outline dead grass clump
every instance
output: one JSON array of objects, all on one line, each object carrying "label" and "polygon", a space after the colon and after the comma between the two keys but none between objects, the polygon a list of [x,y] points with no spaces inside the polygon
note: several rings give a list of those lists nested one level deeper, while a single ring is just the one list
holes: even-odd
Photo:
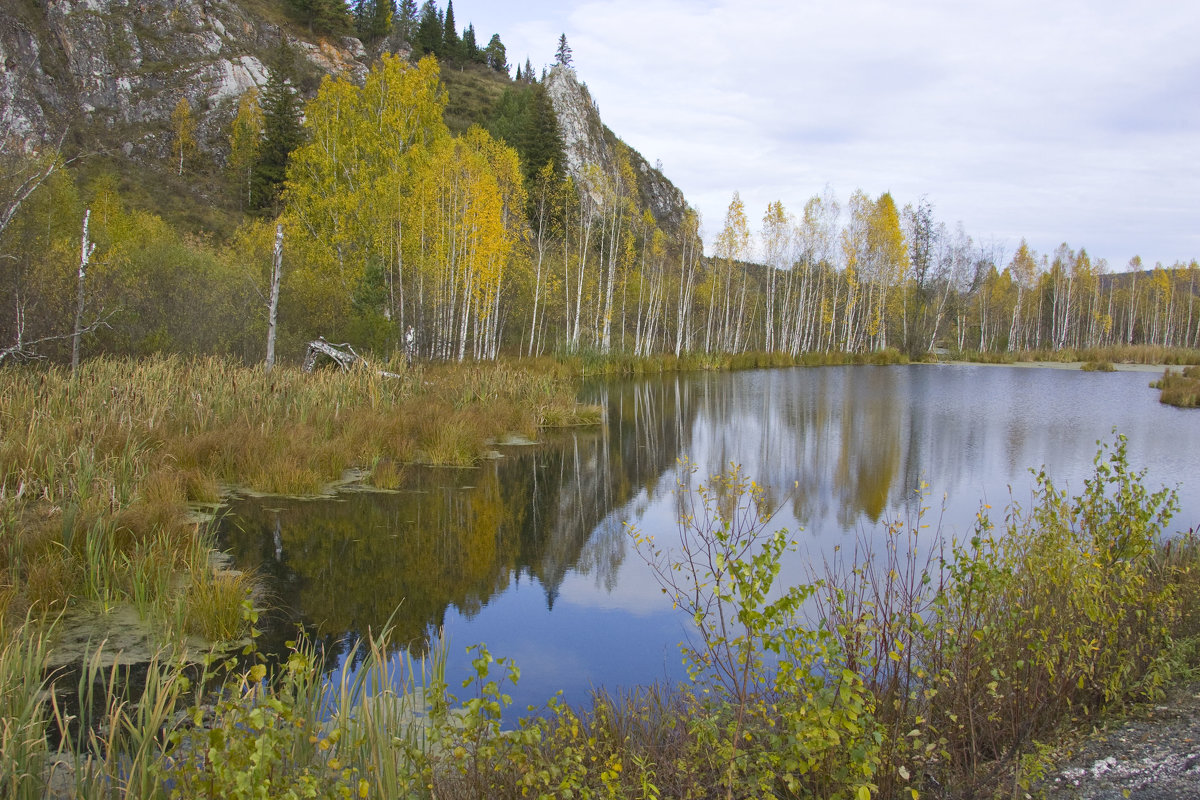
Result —
[{"label": "dead grass clump", "polygon": [[1169,368],[1165,372],[1162,379],[1151,384],[1152,387],[1160,389],[1160,402],[1166,404],[1184,408],[1195,408],[1200,407],[1200,367],[1187,367],[1180,374]]},{"label": "dead grass clump", "polygon": [[368,479],[371,485],[380,489],[396,489],[402,487],[405,477],[405,470],[403,465],[392,459],[379,459],[373,468]]},{"label": "dead grass clump", "polygon": [[22,590],[23,606],[36,618],[51,616],[67,609],[73,600],[82,571],[74,555],[63,548],[52,548],[30,560],[24,571]]},{"label": "dead grass clump", "polygon": [[250,597],[253,589],[253,579],[243,572],[231,570],[216,571],[209,569],[194,574],[185,592],[183,625],[186,632],[198,636],[210,642],[230,641],[242,635],[244,629],[243,606]]}]

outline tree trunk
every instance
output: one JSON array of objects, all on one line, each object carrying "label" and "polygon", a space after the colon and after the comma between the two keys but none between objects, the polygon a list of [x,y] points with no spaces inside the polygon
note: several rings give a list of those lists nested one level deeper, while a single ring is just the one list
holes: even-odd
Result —
[{"label": "tree trunk", "polygon": [[282,223],[277,223],[273,255],[273,261],[269,307],[269,315],[265,371],[270,372],[274,365],[279,293],[281,280],[282,264],[283,230]]},{"label": "tree trunk", "polygon": [[81,247],[81,255],[78,273],[77,305],[72,340],[72,358],[71,369],[73,373],[78,369],[80,357],[80,344],[83,325],[83,315],[85,303],[85,281],[86,269],[96,245],[89,241],[89,230],[90,208],[85,211],[82,228]]}]

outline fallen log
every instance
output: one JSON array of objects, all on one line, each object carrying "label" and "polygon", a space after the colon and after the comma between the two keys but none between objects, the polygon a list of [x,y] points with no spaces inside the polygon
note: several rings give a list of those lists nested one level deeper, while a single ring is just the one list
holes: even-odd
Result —
[{"label": "fallen log", "polygon": [[348,343],[334,345],[321,338],[309,342],[303,365],[303,372],[312,372],[321,356],[323,355],[334,362],[342,370],[347,370],[353,367],[367,364],[366,360],[357,354]]},{"label": "fallen log", "polygon": [[[309,342],[302,369],[307,373],[311,373],[323,355],[334,363],[343,371],[358,367],[365,367],[369,366],[365,358],[356,353],[348,343],[335,345],[326,341],[322,336],[317,339]],[[374,370],[381,376],[391,378],[400,378],[398,374],[382,370]]]}]

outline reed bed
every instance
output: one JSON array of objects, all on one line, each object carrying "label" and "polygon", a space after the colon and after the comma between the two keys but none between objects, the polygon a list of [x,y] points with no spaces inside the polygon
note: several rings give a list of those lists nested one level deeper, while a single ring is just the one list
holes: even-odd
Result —
[{"label": "reed bed", "polygon": [[722,371],[799,366],[869,365],[909,364],[909,358],[894,347],[867,353],[850,353],[841,351],[792,353],[773,351],[734,353],[688,353],[677,356],[670,354],[639,356],[626,353],[601,353],[595,350],[561,354],[554,358],[540,358],[520,362],[532,369],[554,374],[563,373],[572,376],[636,376],[680,372],[705,371]]},{"label": "reed bed", "polygon": [[1200,350],[1189,348],[1176,348],[1153,345],[1113,345],[1108,347],[1086,348],[1038,349],[1019,351],[988,352],[966,351],[954,353],[955,359],[980,363],[995,363],[1038,362],[1066,363],[1085,362],[1120,364],[1167,365],[1200,365]]},{"label": "reed bed", "polygon": [[[313,495],[351,471],[389,463],[382,478],[395,483],[397,466],[410,462],[464,465],[479,459],[487,441],[513,432],[533,437],[540,427],[598,421],[598,410],[577,404],[571,383],[559,375],[532,373],[502,364],[420,367],[386,378],[366,369],[347,372],[249,369],[218,358],[191,360],[170,356],[142,360],[101,359],[85,363],[75,375],[61,367],[0,369],[0,617],[46,616],[82,602],[104,608],[123,601],[165,620],[174,630],[207,631],[228,629],[229,596],[245,589],[245,582],[211,577],[206,540],[197,548],[197,526],[186,519],[188,502],[213,502],[223,486],[238,485],[273,493]],[[192,575],[184,604],[168,591],[173,575]]]},{"label": "reed bed", "polygon": [[1193,366],[1185,368],[1180,372],[1176,372],[1168,368],[1160,380],[1152,383],[1151,387],[1160,389],[1160,403],[1172,405],[1184,408],[1195,408],[1200,407],[1200,367]]}]

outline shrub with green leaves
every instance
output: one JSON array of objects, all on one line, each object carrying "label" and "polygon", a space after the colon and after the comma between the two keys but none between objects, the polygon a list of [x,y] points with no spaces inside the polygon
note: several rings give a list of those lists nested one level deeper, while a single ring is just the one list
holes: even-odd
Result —
[{"label": "shrub with green leaves", "polygon": [[692,490],[680,485],[685,509],[680,521],[677,545],[663,548],[651,537],[634,534],[641,555],[651,565],[668,597],[691,617],[699,634],[699,645],[682,645],[695,690],[688,729],[696,744],[693,754],[720,781],[723,796],[816,796],[828,798],[865,798],[871,795],[881,739],[874,716],[874,700],[857,671],[848,668],[838,638],[825,628],[800,624],[800,609],[818,588],[816,584],[799,584],[775,591],[783,554],[796,547],[784,529],[768,533],[773,510],[768,506],[764,489],[734,466]]}]

